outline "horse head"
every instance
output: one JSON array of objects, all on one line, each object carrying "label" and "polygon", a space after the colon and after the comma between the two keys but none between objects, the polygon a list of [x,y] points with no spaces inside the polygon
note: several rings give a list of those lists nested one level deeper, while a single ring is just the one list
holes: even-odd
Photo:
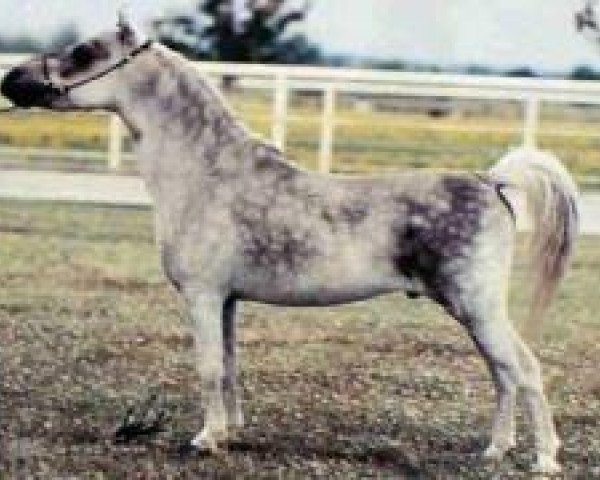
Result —
[{"label": "horse head", "polygon": [[106,32],[83,42],[70,46],[59,52],[40,55],[10,70],[4,78],[0,87],[0,92],[16,106],[25,108],[36,107],[58,110],[99,109],[114,111],[118,110],[120,89],[120,77],[126,69],[127,64],[134,61],[135,57],[151,46],[151,42],[143,37],[121,14],[116,31]]}]

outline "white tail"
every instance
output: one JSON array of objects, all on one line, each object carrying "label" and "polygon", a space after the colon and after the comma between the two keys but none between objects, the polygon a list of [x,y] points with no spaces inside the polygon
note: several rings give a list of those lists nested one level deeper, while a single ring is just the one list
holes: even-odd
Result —
[{"label": "white tail", "polygon": [[548,305],[564,272],[572,252],[578,228],[578,189],[573,179],[559,159],[552,154],[531,148],[520,148],[505,155],[490,171],[493,178],[500,182],[515,186],[525,193],[528,210],[532,224],[532,234],[529,253],[534,287],[530,315],[527,327],[531,329],[537,325],[542,313]]}]

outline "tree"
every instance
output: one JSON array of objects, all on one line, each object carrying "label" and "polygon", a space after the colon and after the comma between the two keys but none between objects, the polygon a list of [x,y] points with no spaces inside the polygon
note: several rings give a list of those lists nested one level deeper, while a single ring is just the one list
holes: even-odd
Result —
[{"label": "tree", "polygon": [[52,36],[48,44],[51,50],[58,51],[70,45],[76,44],[79,40],[80,36],[79,32],[74,24],[67,24]]},{"label": "tree", "polygon": [[536,72],[532,68],[525,66],[519,67],[511,69],[505,72],[505,75],[511,77],[529,78],[533,78],[538,76]]},{"label": "tree", "polygon": [[7,37],[0,36],[0,51],[12,53],[35,53],[49,51],[60,51],[65,47],[75,43],[79,40],[80,36],[74,25],[68,24],[62,28],[49,38],[44,40],[26,34],[22,34],[17,36]]},{"label": "tree", "polygon": [[480,76],[485,75],[489,75],[493,74],[493,70],[490,67],[478,64],[471,64],[466,67],[465,72],[466,73],[470,75],[478,75]]},{"label": "tree", "polygon": [[33,53],[42,51],[44,46],[36,39],[30,36],[24,35],[18,35],[20,36],[6,37],[0,37],[0,51],[11,53]]},{"label": "tree", "polygon": [[569,78],[575,80],[600,80],[600,72],[596,71],[592,67],[585,65],[581,65],[574,68],[572,72],[570,73]]},{"label": "tree", "polygon": [[577,32],[581,32],[588,28],[598,32],[599,28],[599,25],[597,20],[595,8],[598,1],[589,0],[586,4],[585,8],[580,11],[575,13],[575,24]]},{"label": "tree", "polygon": [[302,34],[287,35],[286,31],[291,24],[302,21],[308,12],[309,4],[305,3],[302,8],[289,8],[287,0],[204,0],[198,3],[194,12],[156,20],[154,26],[160,40],[168,46],[193,58],[230,62],[295,63],[314,63],[319,61],[321,57],[319,49]]},{"label": "tree", "polygon": [[600,23],[598,19],[597,9],[598,5],[598,0],[588,0],[585,6],[582,10],[575,13],[575,27],[578,32],[586,36],[590,40],[597,44],[600,40]]}]

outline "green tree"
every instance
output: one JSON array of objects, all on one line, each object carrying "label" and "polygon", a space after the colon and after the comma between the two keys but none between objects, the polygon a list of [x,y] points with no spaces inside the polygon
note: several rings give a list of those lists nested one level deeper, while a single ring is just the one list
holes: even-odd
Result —
[{"label": "green tree", "polygon": [[0,35],[0,51],[10,53],[30,53],[39,52],[43,50],[44,45],[36,39],[27,35],[17,35],[19,36],[4,37]]},{"label": "green tree", "polygon": [[537,73],[530,67],[525,66],[523,67],[519,67],[511,69],[505,72],[505,75],[509,77],[531,78],[538,77]]},{"label": "green tree", "polygon": [[493,73],[492,69],[486,66],[478,64],[471,64],[466,67],[465,72],[466,73],[470,75],[489,75],[493,74]]},{"label": "green tree", "polygon": [[315,63],[321,60],[320,50],[303,35],[299,33],[288,35],[286,31],[291,24],[302,21],[309,9],[308,2],[301,8],[289,8],[287,0],[205,0],[198,3],[194,11],[189,14],[176,15],[154,21],[154,27],[161,41],[172,48],[181,52],[192,58],[230,62],[295,63]]},{"label": "green tree", "polygon": [[50,38],[48,45],[51,50],[57,51],[63,49],[63,48],[76,43],[80,40],[80,34],[75,25],[73,24],[68,24],[63,27]]},{"label": "green tree", "polygon": [[68,24],[59,30],[49,38],[45,39],[40,39],[39,37],[28,34],[23,34],[8,37],[0,36],[0,51],[11,53],[33,53],[44,52],[49,50],[54,51],[58,51],[67,46],[76,43],[80,37],[79,33],[73,24]]},{"label": "green tree", "polygon": [[600,72],[596,71],[592,67],[585,65],[581,65],[574,68],[572,72],[569,74],[569,78],[575,80],[600,80]]}]

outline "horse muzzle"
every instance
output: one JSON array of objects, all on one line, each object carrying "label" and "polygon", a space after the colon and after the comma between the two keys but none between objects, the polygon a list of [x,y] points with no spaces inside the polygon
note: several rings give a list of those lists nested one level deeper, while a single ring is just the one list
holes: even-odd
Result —
[{"label": "horse muzzle", "polygon": [[17,67],[9,71],[0,84],[0,92],[16,106],[24,108],[34,107],[51,108],[55,100],[63,95],[59,89],[41,80],[36,79],[28,69],[21,67]]}]

